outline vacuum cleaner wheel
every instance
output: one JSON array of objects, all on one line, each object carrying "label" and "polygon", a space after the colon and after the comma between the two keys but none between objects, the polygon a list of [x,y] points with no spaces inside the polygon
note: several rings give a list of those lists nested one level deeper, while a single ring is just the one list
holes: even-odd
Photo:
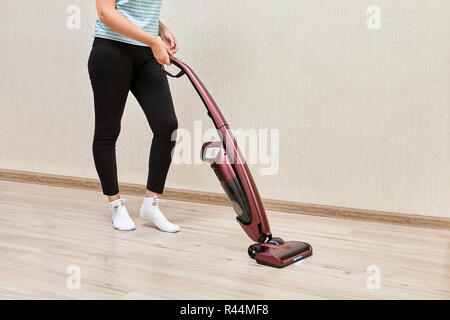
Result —
[{"label": "vacuum cleaner wheel", "polygon": [[258,243],[256,243],[249,246],[248,251],[249,256],[253,259],[255,259],[256,255],[259,253],[264,251],[264,248]]}]

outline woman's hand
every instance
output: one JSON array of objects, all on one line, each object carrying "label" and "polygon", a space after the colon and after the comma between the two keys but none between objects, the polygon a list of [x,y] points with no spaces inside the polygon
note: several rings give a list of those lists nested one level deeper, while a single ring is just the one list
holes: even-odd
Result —
[{"label": "woman's hand", "polygon": [[175,53],[160,39],[155,37],[155,39],[150,45],[150,47],[152,51],[154,56],[160,65],[169,65],[171,64],[170,60],[169,55],[173,55]]},{"label": "woman's hand", "polygon": [[175,54],[178,50],[178,43],[176,39],[169,29],[161,22],[160,21],[159,28],[159,34],[163,42],[172,50],[173,54]]}]

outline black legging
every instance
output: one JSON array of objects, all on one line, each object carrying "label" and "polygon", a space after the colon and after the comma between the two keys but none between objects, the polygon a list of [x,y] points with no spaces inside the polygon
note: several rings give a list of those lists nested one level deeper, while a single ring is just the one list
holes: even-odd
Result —
[{"label": "black legging", "polygon": [[110,196],[119,193],[115,149],[116,141],[119,135],[121,127],[121,121],[129,90],[133,93],[143,110],[154,135],[150,151],[147,189],[162,195],[171,159],[171,153],[175,143],[172,134],[178,126],[167,77],[154,57],[150,48],[95,37],[88,63],[89,74],[94,94],[95,108],[95,128],[93,144],[93,153],[96,169],[101,182],[103,193]]}]

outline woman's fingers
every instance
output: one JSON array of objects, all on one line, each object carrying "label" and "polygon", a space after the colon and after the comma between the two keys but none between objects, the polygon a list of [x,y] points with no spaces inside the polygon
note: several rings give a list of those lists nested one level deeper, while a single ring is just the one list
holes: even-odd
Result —
[{"label": "woman's fingers", "polygon": [[159,63],[165,65],[169,66],[171,64],[169,56],[169,52],[166,47],[166,50],[162,51],[159,59],[157,59]]},{"label": "woman's fingers", "polygon": [[164,64],[169,66],[171,64],[170,62],[170,58],[169,56],[170,52],[168,48],[167,47],[166,45],[166,51],[164,53],[163,62]]},{"label": "woman's fingers", "polygon": [[178,42],[172,33],[168,32],[162,37],[163,41],[171,51],[172,56],[174,54],[178,51]]},{"label": "woman's fingers", "polygon": [[163,65],[171,66],[169,65],[171,64],[170,61],[169,57],[170,56],[166,55],[167,56],[160,59],[159,60],[158,62]]},{"label": "woman's fingers", "polygon": [[171,56],[172,52],[169,47],[164,41],[160,40],[154,43],[151,47],[151,49],[158,63],[162,65],[171,65],[169,54],[170,54]]},{"label": "woman's fingers", "polygon": [[177,42],[176,38],[174,38],[174,50],[173,48],[174,55],[178,50],[178,40]]},{"label": "woman's fingers", "polygon": [[166,47],[166,50],[169,55],[173,55],[174,53],[172,49],[166,44],[165,43]]},{"label": "woman's fingers", "polygon": [[164,43],[171,49],[173,49],[174,48],[175,40],[173,36],[170,32],[168,32],[161,37]]}]

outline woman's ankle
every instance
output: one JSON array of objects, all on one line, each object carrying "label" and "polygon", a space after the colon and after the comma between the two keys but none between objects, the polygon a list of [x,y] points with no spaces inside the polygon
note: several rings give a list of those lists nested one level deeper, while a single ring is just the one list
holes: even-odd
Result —
[{"label": "woman's ankle", "polygon": [[146,188],[145,195],[143,195],[147,198],[151,198],[155,196],[160,197],[161,197],[161,194],[151,191],[147,189]]},{"label": "woman's ankle", "polygon": [[118,194],[111,196],[107,196],[109,202],[112,202],[116,200],[120,199],[120,194]]}]

